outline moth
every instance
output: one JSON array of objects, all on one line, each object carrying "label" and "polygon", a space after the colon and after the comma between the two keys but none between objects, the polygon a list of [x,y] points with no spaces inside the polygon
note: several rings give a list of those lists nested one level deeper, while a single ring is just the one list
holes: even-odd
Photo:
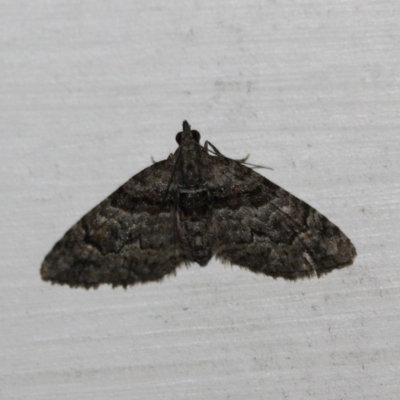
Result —
[{"label": "moth", "polygon": [[318,211],[245,165],[242,161],[233,160],[223,155],[208,141],[201,145],[199,132],[192,129],[185,120],[182,131],[177,134],[178,149],[165,160],[155,163],[133,177],[76,223],[54,246],[43,262],[40,272],[43,280],[75,287],[95,288],[102,284],[126,287],[133,284],[161,280],[164,276],[174,273],[179,266],[195,262],[205,267],[213,256],[222,261],[246,268],[256,273],[293,280],[308,277],[319,276],[352,264],[356,255],[355,247],[343,232]]}]

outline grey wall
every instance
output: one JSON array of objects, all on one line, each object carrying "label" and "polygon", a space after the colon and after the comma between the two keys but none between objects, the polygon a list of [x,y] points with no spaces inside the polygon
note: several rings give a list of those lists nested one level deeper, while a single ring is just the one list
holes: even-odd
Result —
[{"label": "grey wall", "polygon": [[[395,0],[304,1],[130,1],[1,0],[0,5],[0,207],[2,211],[0,235],[0,359],[0,398],[14,399],[397,399],[399,394],[400,322],[399,208],[400,3]],[[250,161],[275,168],[259,172],[317,208],[345,231],[355,244],[359,254],[354,265],[319,279],[291,282],[256,275],[214,260],[204,270],[194,265],[163,281],[124,290],[104,287],[89,291],[53,286],[40,280],[39,269],[42,259],[56,241],[76,220],[130,177],[151,163],[150,156],[160,161],[176,149],[175,136],[185,118],[226,155],[237,159],[251,153]]]}]

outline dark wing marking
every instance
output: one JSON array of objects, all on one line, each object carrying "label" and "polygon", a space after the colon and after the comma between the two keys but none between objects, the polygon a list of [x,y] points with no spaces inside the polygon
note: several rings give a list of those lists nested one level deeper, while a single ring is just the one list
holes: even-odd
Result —
[{"label": "dark wing marking", "polygon": [[125,287],[140,282],[160,280],[166,275],[174,272],[178,265],[186,262],[182,246],[177,234],[175,205],[176,187],[173,183],[168,189],[174,166],[174,157],[172,156],[167,160],[157,163],[144,170],[132,178],[75,224],[54,247],[46,257],[41,268],[42,279],[56,283],[67,284],[73,287],[96,287],[100,284],[107,283],[116,286],[120,285]]},{"label": "dark wing marking", "polygon": [[333,270],[351,265],[356,255],[356,249],[342,231],[316,210],[259,174],[237,162],[219,157],[210,157],[208,173],[216,178],[208,182],[214,210],[213,218],[216,231],[216,242],[214,252],[217,258],[259,273],[293,280],[305,277],[320,276]]}]

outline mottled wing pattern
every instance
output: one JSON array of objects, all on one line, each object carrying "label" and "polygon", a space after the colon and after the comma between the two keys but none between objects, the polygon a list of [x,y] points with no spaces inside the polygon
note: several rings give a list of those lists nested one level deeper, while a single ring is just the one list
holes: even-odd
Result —
[{"label": "mottled wing pattern", "polygon": [[341,230],[316,210],[254,171],[235,161],[219,157],[210,157],[209,173],[216,178],[208,182],[214,209],[214,223],[217,238],[214,251],[217,258],[259,273],[293,280],[304,277],[319,276],[336,269],[351,265],[357,252],[351,242]]},{"label": "mottled wing pattern", "polygon": [[175,165],[174,155],[167,160],[156,163],[132,178],[75,224],[54,247],[46,257],[41,268],[42,279],[71,286],[96,287],[100,284],[107,283],[116,286],[120,285],[125,287],[140,282],[161,280],[166,274],[174,272],[178,265],[185,262],[184,253],[177,234],[175,205],[176,187],[173,183],[169,186]]}]

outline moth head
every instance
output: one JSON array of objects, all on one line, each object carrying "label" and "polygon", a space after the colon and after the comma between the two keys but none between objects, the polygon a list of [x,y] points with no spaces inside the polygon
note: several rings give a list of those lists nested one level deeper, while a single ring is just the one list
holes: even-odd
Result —
[{"label": "moth head", "polygon": [[182,141],[183,135],[188,135],[197,143],[201,142],[200,141],[201,136],[199,132],[196,130],[191,130],[190,126],[187,121],[184,121],[183,124],[183,131],[178,133],[176,136],[176,142],[180,145]]}]

